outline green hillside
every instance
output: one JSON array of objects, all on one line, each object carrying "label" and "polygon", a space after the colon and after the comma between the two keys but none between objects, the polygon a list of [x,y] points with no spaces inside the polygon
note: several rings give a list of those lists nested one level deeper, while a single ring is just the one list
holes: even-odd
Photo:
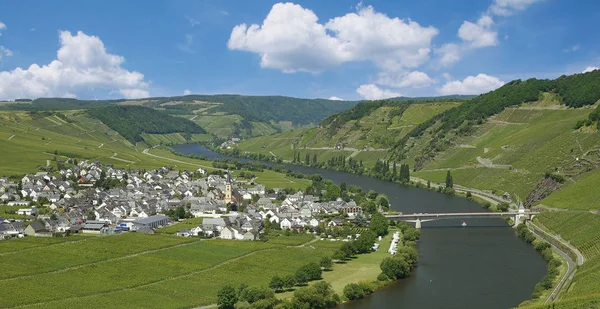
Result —
[{"label": "green hillside", "polygon": [[274,135],[250,139],[241,143],[239,147],[242,152],[259,153],[267,155],[275,155],[287,160],[292,160],[294,153],[307,153],[311,155],[317,154],[319,161],[326,161],[332,157],[341,155],[358,160],[369,166],[373,166],[378,159],[382,159],[388,156],[388,151],[418,124],[446,110],[460,105],[462,101],[449,99],[447,100],[417,101],[413,100],[397,101],[373,101],[363,102],[344,112],[326,118],[318,127],[301,129]]},{"label": "green hillside", "polygon": [[87,113],[93,118],[98,119],[132,143],[143,141],[142,134],[146,133],[151,134],[164,134],[179,133],[188,134],[205,134],[207,132],[195,123],[189,120],[174,117],[160,112],[150,108],[139,106],[108,106],[106,107],[90,109]]}]

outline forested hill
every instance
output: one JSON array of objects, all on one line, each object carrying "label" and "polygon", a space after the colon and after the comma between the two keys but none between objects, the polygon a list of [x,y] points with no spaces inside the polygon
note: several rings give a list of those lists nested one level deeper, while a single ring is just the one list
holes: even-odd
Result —
[{"label": "forested hill", "polygon": [[143,141],[142,133],[157,134],[177,133],[198,134],[202,134],[207,132],[195,123],[183,118],[170,116],[150,108],[139,106],[110,106],[106,107],[89,109],[88,114],[93,118],[98,119],[132,143]]},{"label": "forested hill", "polygon": [[496,90],[481,95],[468,101],[460,106],[449,110],[437,116],[422,124],[407,137],[414,137],[419,135],[426,129],[438,121],[441,121],[444,131],[461,127],[462,131],[467,131],[471,125],[483,122],[489,117],[498,113],[507,107],[519,105],[523,103],[537,101],[542,93],[552,93],[558,96],[561,103],[568,107],[576,108],[595,104],[600,98],[600,69],[591,72],[566,76],[564,75],[554,80],[540,80],[533,78],[525,81],[515,80],[510,82]]}]

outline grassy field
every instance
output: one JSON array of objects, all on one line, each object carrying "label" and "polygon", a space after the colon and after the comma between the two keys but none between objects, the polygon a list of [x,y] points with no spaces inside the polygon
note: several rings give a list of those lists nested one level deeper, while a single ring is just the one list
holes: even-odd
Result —
[{"label": "grassy field", "polygon": [[[553,231],[569,242],[580,250],[586,259],[583,265],[579,267],[572,281],[566,291],[561,294],[560,302],[556,303],[556,308],[597,308],[600,303],[600,279],[600,215],[593,214],[588,212],[547,212],[536,216],[535,220],[541,225]],[[533,308],[546,308],[544,307],[530,307]]]},{"label": "grassy field", "polygon": [[176,234],[179,230],[195,228],[202,224],[203,218],[199,217],[201,218],[191,218],[185,219],[182,221],[178,223],[158,229],[155,231],[156,233],[169,234]]},{"label": "grassy field", "polygon": [[264,170],[263,172],[252,172],[256,177],[255,181],[269,188],[285,188],[304,189],[311,185],[311,181],[307,179],[301,179],[285,176],[287,175],[268,170]]}]

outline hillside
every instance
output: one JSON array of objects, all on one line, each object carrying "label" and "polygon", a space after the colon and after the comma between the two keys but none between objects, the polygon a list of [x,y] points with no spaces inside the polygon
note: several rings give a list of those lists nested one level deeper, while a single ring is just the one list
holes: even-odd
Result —
[{"label": "hillside", "polygon": [[316,154],[319,161],[325,161],[334,157],[345,156],[369,166],[373,166],[377,160],[388,157],[389,149],[415,126],[441,112],[461,104],[459,100],[409,101],[372,101],[362,102],[349,110],[326,118],[318,127],[302,129],[270,136],[254,138],[242,142],[239,146],[241,151],[269,155],[274,154],[290,161],[294,154],[300,154],[302,159],[307,152],[312,156]]},{"label": "hillside", "polygon": [[[394,102],[390,101],[362,102],[348,111],[333,115],[323,120],[318,128],[297,130],[263,138],[256,138],[241,142],[240,152],[258,153],[277,156],[290,161],[300,156],[302,163],[306,152],[317,157],[320,164],[327,164],[331,158],[343,156],[348,160],[362,161],[366,168],[373,168],[379,159],[409,164],[415,176],[443,183],[447,172],[451,171],[456,183],[501,194],[505,192],[520,198],[529,206],[537,204],[548,198],[548,204],[558,208],[574,208],[573,204],[556,189],[564,188],[566,192],[580,192],[592,186],[597,177],[586,176],[600,165],[600,136],[596,125],[600,107],[593,105],[600,100],[600,70],[588,73],[561,77],[555,80],[541,80],[513,81],[494,91],[466,101],[452,100],[423,102],[415,101]],[[600,209],[600,206],[580,205],[579,209]]]},{"label": "hillside", "polygon": [[89,109],[88,113],[91,117],[99,120],[134,144],[144,140],[141,134],[159,134],[182,133],[187,135],[196,134],[205,134],[207,132],[195,123],[186,119],[170,116],[150,108],[139,106],[109,106],[105,107]]},{"label": "hillside", "polygon": [[[30,101],[4,102],[0,105],[0,110],[27,111],[54,111],[88,109],[118,105],[139,105],[153,108],[168,114],[188,119],[205,128],[211,134],[218,138],[262,136],[316,124],[329,115],[343,111],[357,104],[357,101],[338,101],[322,99],[307,99],[279,96],[209,95],[189,95],[170,97],[156,97],[134,100],[82,100],[67,98],[41,98]],[[195,141],[188,138],[187,142]]]}]

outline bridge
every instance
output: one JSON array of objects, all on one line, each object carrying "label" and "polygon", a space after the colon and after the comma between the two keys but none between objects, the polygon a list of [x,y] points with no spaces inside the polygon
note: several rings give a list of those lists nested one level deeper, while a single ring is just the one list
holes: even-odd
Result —
[{"label": "bridge", "polygon": [[411,222],[415,223],[415,228],[420,229],[423,222],[433,221],[442,219],[459,218],[495,218],[508,217],[513,219],[514,225],[515,227],[526,220],[532,219],[534,215],[538,215],[538,212],[533,212],[521,208],[515,212],[476,212],[454,213],[418,213],[408,214],[388,215],[384,216],[389,219]]}]

